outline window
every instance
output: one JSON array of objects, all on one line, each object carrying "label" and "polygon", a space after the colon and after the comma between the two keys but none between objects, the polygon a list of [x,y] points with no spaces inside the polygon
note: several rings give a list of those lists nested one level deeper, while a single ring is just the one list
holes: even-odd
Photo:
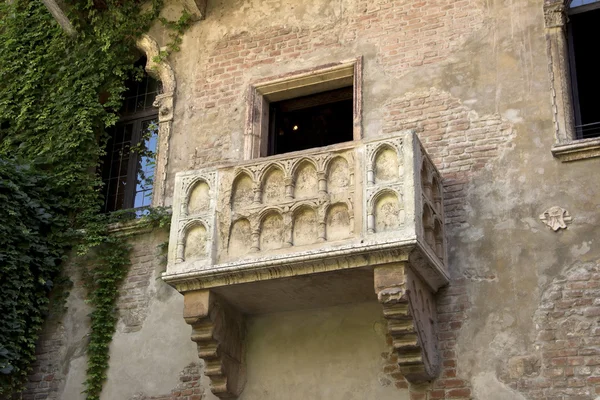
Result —
[{"label": "window", "polygon": [[600,21],[600,0],[572,0],[568,11],[569,21],[567,25],[569,55],[575,126],[575,139],[581,139],[600,137],[600,74],[597,61],[597,26]]},{"label": "window", "polygon": [[361,58],[319,67],[257,83],[250,88],[248,111],[248,120],[245,138],[244,158],[249,159],[308,149],[361,139]]},{"label": "window", "polygon": [[[158,110],[152,105],[160,90],[160,84],[145,73],[140,81],[132,80],[127,83],[127,89],[123,106],[120,111],[121,119],[109,132],[109,138],[107,142],[106,153],[101,162],[101,175],[103,183],[104,211],[109,212],[121,209],[146,207],[151,206],[155,163],[154,153],[156,149],[158,137]],[[143,57],[136,65],[143,66],[146,61]]]},{"label": "window", "polygon": [[546,46],[550,69],[549,76],[551,85],[553,125],[556,138],[556,142],[552,148],[553,155],[563,162],[568,162],[600,156],[600,113],[597,109],[600,102],[596,98],[600,88],[600,77],[595,66],[595,39],[594,24],[600,23],[600,0],[544,0],[544,13]]},{"label": "window", "polygon": [[348,87],[284,101],[272,103],[270,109],[269,155],[279,154],[345,142],[353,140],[353,87]]}]

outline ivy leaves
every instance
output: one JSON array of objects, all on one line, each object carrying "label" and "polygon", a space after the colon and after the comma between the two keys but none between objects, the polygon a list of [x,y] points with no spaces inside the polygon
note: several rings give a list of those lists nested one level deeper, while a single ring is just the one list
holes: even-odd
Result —
[{"label": "ivy leaves", "polygon": [[[107,137],[104,129],[116,123],[127,78],[134,73],[135,41],[157,19],[163,0],[152,0],[152,6],[143,10],[139,0],[65,0],[71,11],[69,18],[77,32],[74,36],[65,35],[41,1],[15,0],[0,2],[0,143],[0,275],[0,398],[20,392],[35,356],[35,344],[48,308],[48,293],[60,278],[60,265],[67,254],[91,255],[94,261],[82,266],[87,273],[88,299],[93,307],[85,393],[88,400],[99,399],[108,366],[108,350],[117,321],[116,306],[120,284],[127,273],[130,249],[127,241],[109,234],[109,224],[133,212],[118,213],[108,216],[99,214],[101,181],[95,172]],[[191,23],[191,15],[185,12],[177,22],[161,20],[164,26],[174,32],[165,52],[158,55],[163,59],[180,48],[181,36]],[[163,209],[148,211],[140,224],[164,226],[170,217]]]},{"label": "ivy leaves", "polygon": [[0,218],[3,222],[0,226],[0,301],[0,389],[0,395],[7,394],[20,387],[27,375],[29,365],[34,359],[35,342],[48,306],[48,293],[52,286],[69,239],[68,222],[60,200],[63,195],[54,186],[51,178],[47,173],[33,165],[22,164],[13,159],[0,159]]}]

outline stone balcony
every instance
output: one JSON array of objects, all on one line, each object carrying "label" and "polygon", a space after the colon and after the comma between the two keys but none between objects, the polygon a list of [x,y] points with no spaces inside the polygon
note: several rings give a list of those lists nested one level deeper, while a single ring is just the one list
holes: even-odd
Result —
[{"label": "stone balcony", "polygon": [[414,132],[401,132],[385,139],[358,141],[176,174],[176,178],[167,271],[162,278],[185,295],[184,317],[194,328],[192,339],[198,343],[200,356],[208,361],[207,373],[213,380],[213,392],[221,398],[235,398],[243,388],[241,357],[244,315],[374,300],[382,304],[402,371],[407,379],[414,382],[430,380],[438,374],[439,359],[435,334],[435,292],[448,282],[441,179]]}]

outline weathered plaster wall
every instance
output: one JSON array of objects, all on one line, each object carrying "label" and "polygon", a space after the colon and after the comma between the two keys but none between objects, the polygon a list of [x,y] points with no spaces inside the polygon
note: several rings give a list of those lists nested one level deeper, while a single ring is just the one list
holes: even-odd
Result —
[{"label": "weathered plaster wall", "polygon": [[247,383],[240,400],[252,400],[285,398],[291,400],[311,399],[315,400],[358,399],[402,400],[409,398],[406,391],[398,391],[382,370],[384,359],[380,356],[387,351],[385,322],[381,314],[381,306],[375,302],[313,310],[279,313],[255,317],[248,320],[247,355]]},{"label": "weathered plaster wall", "polygon": [[[178,85],[169,158],[165,204],[171,204],[174,173],[242,157],[248,85],[258,80],[347,59],[363,56],[363,130],[366,137],[384,136],[400,129],[415,128],[444,177],[451,285],[438,293],[439,336],[444,368],[441,378],[427,387],[411,389],[411,399],[593,399],[600,390],[597,302],[600,223],[600,186],[595,171],[600,170],[600,158],[561,164],[550,153],[554,138],[542,4],[543,0],[426,0],[415,2],[404,0],[208,0],[206,19],[195,23],[185,35],[181,48],[171,59]],[[382,399],[407,396],[407,384],[397,371],[377,329],[380,319],[371,305],[257,317],[250,322],[248,381],[243,399],[316,398],[340,398],[359,379],[361,387],[347,396]],[[156,280],[156,267],[149,266],[134,307],[125,311],[111,350],[112,363],[105,398],[181,398],[208,395],[197,364],[194,345],[189,341],[190,328],[181,320],[181,297]],[[81,332],[54,342],[51,334],[40,347],[55,345],[60,349],[61,369],[69,371],[65,393],[74,393],[82,375],[79,361]],[[574,219],[567,229],[555,233],[540,222],[539,214],[555,204],[568,209]],[[165,14],[175,18],[181,8],[176,0],[169,2]],[[157,25],[150,34],[163,45],[167,36]],[[71,307],[70,319],[81,322],[80,308]],[[34,375],[36,391],[49,374]],[[329,387],[317,380],[329,374]],[[46,351],[44,357],[51,359],[57,355]]]}]

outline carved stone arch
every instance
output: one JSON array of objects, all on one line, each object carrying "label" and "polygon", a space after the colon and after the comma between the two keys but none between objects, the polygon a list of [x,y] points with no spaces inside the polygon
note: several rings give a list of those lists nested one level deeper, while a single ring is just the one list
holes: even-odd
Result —
[{"label": "carved stone arch", "polygon": [[402,194],[397,191],[396,189],[387,187],[378,191],[374,194],[367,200],[367,204],[368,210],[372,211],[375,203],[377,202],[380,197],[387,195],[393,195],[397,197],[400,202],[402,201]]},{"label": "carved stone arch", "polygon": [[351,214],[350,202],[342,200],[331,203],[328,205],[325,211],[325,221],[326,239],[329,241],[333,241],[346,239],[352,235],[354,222],[352,212]]},{"label": "carved stone arch", "polygon": [[[354,169],[351,160],[341,154],[336,154],[325,161],[324,169],[327,180],[327,192],[345,190],[353,185],[354,177]],[[337,166],[339,167],[337,169],[333,168]]]},{"label": "carved stone arch", "polygon": [[259,225],[261,228],[264,218],[270,214],[275,213],[280,214],[278,215],[283,216],[284,212],[281,208],[274,206],[270,207],[268,207],[263,210],[260,211],[257,216],[258,217]]},{"label": "carved stone arch", "polygon": [[[288,178],[286,174],[286,170],[284,166],[278,163],[273,163],[260,172],[258,179],[262,199],[262,203],[267,204],[269,203],[274,204],[279,203],[285,199],[287,190],[286,189],[289,185]],[[278,172],[280,172],[281,176],[277,177]]]},{"label": "carved stone arch", "polygon": [[264,181],[264,180],[266,176],[270,173],[275,170],[280,170],[285,178],[286,175],[287,177],[285,166],[277,162],[275,162],[268,164],[265,168],[260,171],[257,176],[257,180],[260,184],[262,188]]},{"label": "carved stone arch", "polygon": [[[239,209],[247,206],[251,204],[260,202],[260,194],[256,192],[257,186],[254,174],[250,171],[244,168],[237,171],[233,179],[232,188],[229,201],[232,209]],[[241,182],[245,179],[249,180],[249,185],[242,185]]]},{"label": "carved stone arch", "polygon": [[329,157],[324,161],[323,166],[323,171],[328,174],[332,164],[335,160],[341,159],[345,161],[350,165],[350,161],[342,154],[333,154],[333,155]]},{"label": "carved stone arch", "polygon": [[251,180],[254,186],[257,186],[258,181],[254,172],[246,168],[242,167],[236,171],[233,178],[233,182],[235,182],[239,179],[241,179],[241,177],[246,176]]},{"label": "carved stone arch", "polygon": [[163,89],[163,95],[174,95],[176,88],[176,83],[174,71],[167,61],[163,60],[156,62],[155,59],[160,55],[160,48],[157,42],[153,38],[146,34],[143,34],[136,42],[136,47],[146,55],[147,61],[145,68],[147,73],[153,78],[161,81]]},{"label": "carved stone arch", "polygon": [[188,185],[185,189],[184,202],[184,206],[183,211],[184,215],[190,215],[191,207],[192,195],[196,188],[202,184],[205,184],[208,188],[208,197],[206,200],[208,204],[207,205],[205,211],[209,211],[210,204],[212,201],[211,194],[214,190],[209,181],[201,176],[190,181]]},{"label": "carved stone arch", "polygon": [[[404,213],[402,205],[402,194],[396,190],[391,188],[385,188],[375,193],[368,199],[367,206],[367,232],[370,234],[398,229],[404,222]],[[382,213],[388,215],[380,215]]]},{"label": "carved stone arch", "polygon": [[281,248],[284,246],[284,214],[281,209],[274,207],[269,207],[261,212],[259,215],[259,250],[264,251],[273,250]]},{"label": "carved stone arch", "polygon": [[368,167],[369,183],[373,184],[374,183],[394,181],[398,180],[402,174],[401,169],[402,165],[403,165],[401,149],[391,143],[382,143],[371,153]]},{"label": "carved stone arch", "polygon": [[174,72],[170,65],[165,61],[155,62],[155,58],[159,55],[160,49],[158,43],[147,34],[143,34],[136,42],[136,47],[146,55],[147,61],[145,69],[148,74],[161,82],[163,93],[157,95],[153,105],[158,108],[158,138],[156,167],[154,179],[154,187],[152,204],[155,206],[163,206],[165,201],[165,196],[169,154],[169,145],[172,128],[174,100],[176,88],[176,81]]},{"label": "carved stone arch", "polygon": [[190,233],[196,228],[200,228],[204,230],[204,240],[196,250],[199,255],[204,257],[197,257],[200,258],[207,258],[210,254],[209,248],[211,244],[210,231],[210,225],[204,219],[196,219],[186,223],[186,224],[182,226],[179,238],[177,254],[177,257],[180,262],[189,260],[188,252],[190,252],[189,247],[191,243],[188,243]]},{"label": "carved stone arch", "polygon": [[295,161],[290,170],[290,176],[295,177],[299,167],[306,163],[308,163],[312,165],[318,173],[319,171],[319,166],[318,166],[316,161],[312,159],[307,157],[303,157]]},{"label": "carved stone arch", "polygon": [[292,233],[291,242],[294,246],[312,244],[318,242],[319,222],[319,211],[317,206],[308,202],[301,202],[293,207],[290,211],[291,227]]},{"label": "carved stone arch", "polygon": [[[317,164],[314,160],[305,157],[298,160],[291,166],[289,184],[291,186],[290,190],[293,194],[293,198],[312,197],[318,193],[319,187],[319,170]],[[311,167],[313,171],[310,171]]]}]

